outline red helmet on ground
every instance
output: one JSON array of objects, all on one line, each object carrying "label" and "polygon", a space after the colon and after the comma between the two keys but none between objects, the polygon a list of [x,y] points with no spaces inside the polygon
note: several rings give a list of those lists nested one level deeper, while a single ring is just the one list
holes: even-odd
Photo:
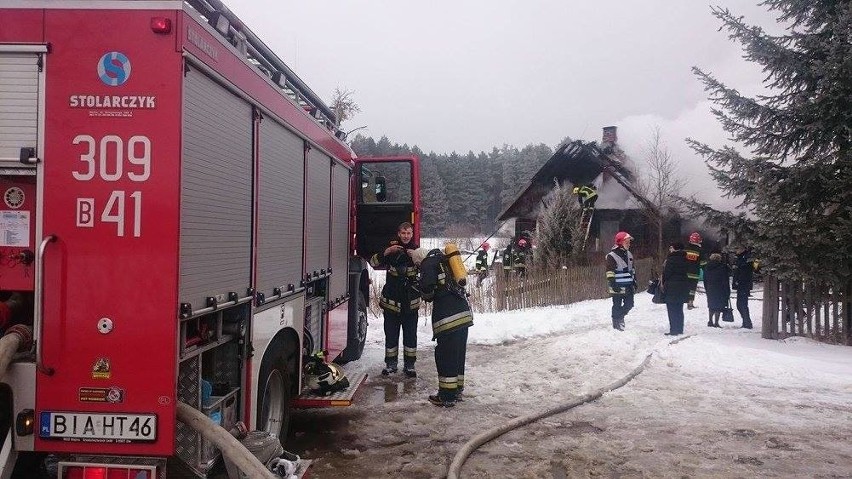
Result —
[{"label": "red helmet on ground", "polygon": [[619,231],[615,236],[615,245],[618,246],[622,246],[625,240],[631,240],[634,238],[628,233],[623,231]]},{"label": "red helmet on ground", "polygon": [[490,249],[490,245],[488,242],[484,242],[481,246],[481,247],[484,251],[488,251]]},{"label": "red helmet on ground", "polygon": [[689,241],[690,243],[699,244],[702,242],[702,238],[700,234],[697,232],[692,232],[689,237]]}]

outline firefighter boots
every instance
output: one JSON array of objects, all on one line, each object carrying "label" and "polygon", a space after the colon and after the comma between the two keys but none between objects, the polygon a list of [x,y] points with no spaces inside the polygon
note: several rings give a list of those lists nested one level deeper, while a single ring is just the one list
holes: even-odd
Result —
[{"label": "firefighter boots", "polygon": [[412,378],[416,378],[417,374],[414,366],[413,364],[411,365],[404,365],[403,370],[403,371],[406,377]]},{"label": "firefighter boots", "polygon": [[385,368],[381,371],[382,376],[387,376],[391,374],[395,374],[397,371],[397,365],[387,364]]}]

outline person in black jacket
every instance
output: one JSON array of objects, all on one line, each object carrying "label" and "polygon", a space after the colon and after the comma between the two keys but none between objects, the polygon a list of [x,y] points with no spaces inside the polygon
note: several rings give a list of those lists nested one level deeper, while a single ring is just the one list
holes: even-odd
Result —
[{"label": "person in black jacket", "polygon": [[411,258],[420,267],[420,276],[418,286],[424,300],[433,303],[432,318],[433,339],[437,341],[435,349],[435,360],[438,376],[438,393],[427,398],[432,404],[442,407],[453,407],[456,401],[461,400],[461,395],[464,389],[464,375],[468,329],[474,322],[464,288],[454,281],[445,257],[439,249],[427,251],[424,247],[410,252]]},{"label": "person in black jacket", "polygon": [[690,270],[690,263],[687,259],[683,244],[679,242],[675,242],[670,245],[670,252],[664,264],[663,273],[660,286],[665,293],[665,299],[670,327],[670,331],[665,335],[678,335],[683,334],[684,326],[684,304],[688,301],[692,282],[687,275]]},{"label": "person in black jacket", "polygon": [[407,221],[398,226],[398,235],[381,254],[374,254],[370,261],[373,268],[387,268],[386,281],[381,293],[379,304],[383,311],[385,338],[385,367],[381,374],[386,376],[397,372],[400,328],[402,329],[403,341],[404,372],[407,377],[416,377],[415,367],[417,348],[417,321],[420,302],[420,296],[415,286],[417,275],[417,268],[407,252],[419,248],[413,241],[413,226]]},{"label": "person in black jacket", "polygon": [[751,329],[753,327],[748,306],[748,301],[753,285],[753,265],[750,256],[750,252],[746,247],[739,245],[736,249],[736,258],[733,276],[732,287],[737,292],[736,301],[736,306],[738,311],[742,318],[742,328]]},{"label": "person in black jacket", "polygon": [[695,308],[694,303],[694,299],[697,287],[701,274],[701,269],[706,265],[706,258],[703,252],[702,245],[703,240],[699,232],[692,232],[688,238],[688,242],[684,248],[689,267],[687,272],[691,287],[689,292],[689,296],[687,304],[687,308],[691,310]]},{"label": "person in black jacket", "polygon": [[731,289],[729,280],[730,272],[727,263],[722,261],[722,256],[718,253],[714,253],[710,255],[709,260],[704,269],[704,276],[703,280],[708,304],[708,327],[720,327],[719,322],[723,309],[728,306]]}]

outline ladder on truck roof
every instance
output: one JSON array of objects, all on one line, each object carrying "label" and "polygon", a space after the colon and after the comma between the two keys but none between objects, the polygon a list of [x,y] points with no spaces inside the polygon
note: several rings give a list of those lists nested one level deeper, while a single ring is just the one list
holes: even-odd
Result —
[{"label": "ladder on truck roof", "polygon": [[184,4],[190,6],[205,20],[227,41],[246,56],[247,60],[279,86],[282,92],[307,111],[318,122],[333,132],[338,139],[345,140],[345,134],[339,127],[337,116],[320,98],[313,90],[309,87],[235,15],[219,0],[185,0]]}]

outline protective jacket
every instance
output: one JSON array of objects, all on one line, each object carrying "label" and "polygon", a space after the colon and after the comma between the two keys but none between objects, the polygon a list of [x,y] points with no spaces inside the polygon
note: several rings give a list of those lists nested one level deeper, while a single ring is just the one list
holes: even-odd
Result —
[{"label": "protective jacket", "polygon": [[503,250],[502,257],[502,266],[504,270],[511,270],[513,266],[513,262],[514,258],[513,249],[512,245],[510,244]]},{"label": "protective jacket", "polygon": [[[413,310],[418,310],[421,302],[420,295],[416,288],[417,268],[409,255],[405,252],[395,253],[385,258],[383,251],[372,256],[370,263],[375,268],[387,267],[386,281],[379,299],[379,304],[381,308],[397,313]],[[402,245],[407,250],[417,249],[418,245],[412,242],[403,245],[398,238],[389,242],[389,246]]]},{"label": "protective jacket", "polygon": [[420,264],[420,273],[419,288],[425,301],[433,303],[432,319],[433,339],[438,336],[472,326],[473,322],[472,314],[463,288],[459,286],[453,281],[443,254],[437,249],[433,249]]},{"label": "protective jacket", "polygon": [[597,193],[595,189],[587,185],[579,187],[577,194],[578,194],[578,200],[583,207],[593,205],[597,197]]},{"label": "protective jacket", "polygon": [[480,248],[477,254],[475,266],[476,270],[480,272],[488,270],[488,263],[487,259],[488,255],[486,250]]},{"label": "protective jacket", "polygon": [[635,290],[635,268],[632,253],[621,246],[616,246],[606,255],[606,277],[608,281],[608,290],[611,295],[617,295],[634,294]]},{"label": "protective jacket", "polygon": [[706,265],[707,261],[706,257],[705,257],[700,243],[694,243],[690,242],[684,247],[683,251],[685,251],[687,263],[688,264],[687,273],[688,279],[697,283],[700,278],[700,270]]}]

